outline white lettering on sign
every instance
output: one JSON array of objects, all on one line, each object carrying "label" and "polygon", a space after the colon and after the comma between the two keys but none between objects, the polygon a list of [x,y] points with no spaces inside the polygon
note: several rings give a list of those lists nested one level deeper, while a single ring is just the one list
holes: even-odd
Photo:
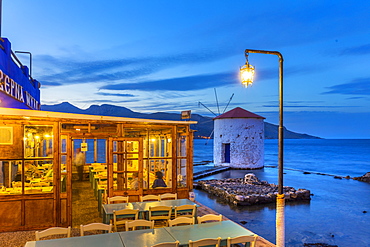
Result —
[{"label": "white lettering on sign", "polygon": [[29,108],[34,109],[40,109],[40,103],[28,92],[24,90],[22,86],[17,83],[7,75],[1,70],[0,71],[0,91],[2,91],[13,98],[23,103],[25,103],[25,97],[26,99],[26,104]]}]

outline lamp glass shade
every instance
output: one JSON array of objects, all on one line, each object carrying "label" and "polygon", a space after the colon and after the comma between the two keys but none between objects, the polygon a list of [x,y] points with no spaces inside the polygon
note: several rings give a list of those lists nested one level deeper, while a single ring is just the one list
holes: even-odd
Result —
[{"label": "lamp glass shade", "polygon": [[249,87],[247,86],[252,85],[254,77],[255,70],[253,66],[248,63],[245,64],[245,65],[240,68],[240,78],[242,83],[245,87]]}]

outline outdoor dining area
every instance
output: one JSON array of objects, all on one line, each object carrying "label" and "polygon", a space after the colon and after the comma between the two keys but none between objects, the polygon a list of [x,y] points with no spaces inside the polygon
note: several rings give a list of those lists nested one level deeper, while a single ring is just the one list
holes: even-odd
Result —
[{"label": "outdoor dining area", "polygon": [[[189,199],[177,199],[177,193],[167,193],[158,195],[148,195],[140,197],[140,202],[130,202],[129,197],[121,196],[108,197],[106,203],[102,204],[103,214],[103,222],[97,222],[79,226],[80,236],[71,237],[71,227],[53,227],[45,230],[35,231],[35,237],[36,241],[28,241],[24,247],[63,246],[111,246],[134,247],[145,246],[149,247],[194,246],[235,246],[232,244],[242,243],[242,246],[256,246],[258,236],[252,232],[238,224],[214,212],[210,213],[202,210],[199,210],[202,206]],[[49,235],[54,235],[51,240]]]}]

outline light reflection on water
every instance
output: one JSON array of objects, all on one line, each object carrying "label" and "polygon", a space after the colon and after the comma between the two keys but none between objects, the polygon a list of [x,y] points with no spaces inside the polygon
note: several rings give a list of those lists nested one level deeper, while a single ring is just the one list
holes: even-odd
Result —
[{"label": "light reflection on water", "polygon": [[[284,185],[299,188],[309,189],[313,195],[310,202],[287,203],[285,208],[286,240],[286,247],[302,247],[304,243],[324,243],[341,246],[358,246],[365,247],[370,246],[370,184],[353,180],[341,179],[334,179],[334,177],[314,174],[304,174],[300,171],[284,170]],[[304,150],[304,155],[300,154],[286,158],[288,167],[298,169],[330,173],[343,176],[347,175],[354,176],[358,174],[363,174],[370,170],[370,159],[366,159],[370,153],[361,153],[370,149],[370,140],[360,141],[358,154],[352,140],[340,140],[339,144],[331,140],[325,142],[328,148],[324,148],[325,144],[318,139],[319,147],[314,156],[308,149],[315,149],[315,142],[309,141],[306,148],[303,147],[306,140],[301,140],[300,147],[296,150],[286,150],[286,153],[290,154]],[[275,205],[237,206],[227,204],[218,198],[199,190],[195,190],[196,200],[233,220],[237,222],[247,222],[244,226],[272,242],[275,242]],[[277,184],[277,168],[264,167],[264,169],[251,171],[239,170],[231,170],[216,174],[202,179],[214,179],[244,177],[246,173],[253,172],[262,180]],[[269,165],[276,165],[275,155],[268,147],[265,152],[269,158]],[[336,154],[344,145],[347,149],[349,159],[345,160],[343,152],[339,155],[338,160]],[[201,146],[201,153],[207,156],[203,158],[211,157],[212,148],[207,151],[205,147]],[[197,153],[197,139],[195,145],[194,153]],[[352,164],[352,169],[348,167],[348,163]],[[321,149],[325,154],[319,153]],[[349,146],[353,148],[348,150]]]}]

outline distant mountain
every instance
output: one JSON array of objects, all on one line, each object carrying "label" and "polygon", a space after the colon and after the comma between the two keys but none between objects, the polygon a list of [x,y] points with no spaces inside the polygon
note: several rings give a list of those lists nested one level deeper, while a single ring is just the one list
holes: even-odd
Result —
[{"label": "distant mountain", "polygon": [[[173,120],[177,121],[181,120],[181,114],[160,112],[148,114],[136,112],[124,107],[105,104],[100,106],[96,105],[91,105],[88,109],[84,110],[74,106],[67,102],[64,102],[59,104],[53,105],[42,105],[40,110],[48,111],[83,114],[94,115],[113,116],[120,117],[141,118],[148,119],[169,120]],[[193,134],[195,138],[205,138],[211,136],[213,133],[213,118],[209,117],[202,116],[198,114],[192,114],[190,120],[199,122],[195,125],[191,125],[191,128],[197,131]],[[321,139],[318,137],[312,136],[307,134],[303,134],[290,131],[284,128],[284,139]],[[278,139],[278,126],[270,123],[265,122],[265,139]]]}]

